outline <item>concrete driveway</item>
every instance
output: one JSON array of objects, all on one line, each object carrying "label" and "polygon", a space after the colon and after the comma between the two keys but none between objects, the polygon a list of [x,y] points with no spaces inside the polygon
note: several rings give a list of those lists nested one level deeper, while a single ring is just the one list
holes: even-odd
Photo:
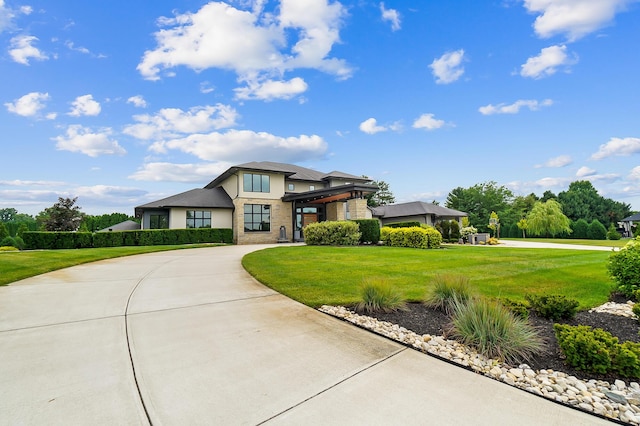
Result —
[{"label": "concrete driveway", "polygon": [[31,278],[0,289],[0,425],[250,425],[401,424],[476,425],[603,424],[608,422],[532,395],[417,352],[299,304],[259,284],[240,267],[242,255],[266,246],[225,246],[148,254],[87,264]]}]

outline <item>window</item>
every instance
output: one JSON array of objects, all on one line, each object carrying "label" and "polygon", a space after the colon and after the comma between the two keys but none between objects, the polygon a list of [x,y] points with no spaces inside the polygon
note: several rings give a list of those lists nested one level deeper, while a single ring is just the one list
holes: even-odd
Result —
[{"label": "window", "polygon": [[270,205],[246,204],[244,207],[244,230],[249,232],[262,231],[270,231]]},{"label": "window", "polygon": [[311,191],[315,190],[315,185],[309,185],[309,190]]},{"label": "window", "polygon": [[295,189],[295,185],[291,183],[289,183],[288,186],[288,190],[290,191],[294,191]]},{"label": "window", "polygon": [[198,211],[190,210],[186,212],[186,228],[211,228],[211,211]]},{"label": "window", "polygon": [[149,217],[149,228],[152,229],[168,229],[168,219],[166,215],[162,214],[151,214]]},{"label": "window", "polygon": [[254,174],[248,173],[243,174],[243,186],[245,192],[263,192],[267,193],[270,192],[270,177],[267,175]]}]

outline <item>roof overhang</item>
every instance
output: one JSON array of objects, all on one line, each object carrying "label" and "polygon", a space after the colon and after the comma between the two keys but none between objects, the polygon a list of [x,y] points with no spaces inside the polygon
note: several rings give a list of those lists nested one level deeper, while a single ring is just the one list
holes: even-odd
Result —
[{"label": "roof overhang", "polygon": [[286,194],[281,200],[288,202],[292,201],[296,202],[314,204],[324,204],[332,202],[364,197],[375,192],[379,189],[376,185],[371,185],[355,183],[351,184],[341,185],[307,192]]}]

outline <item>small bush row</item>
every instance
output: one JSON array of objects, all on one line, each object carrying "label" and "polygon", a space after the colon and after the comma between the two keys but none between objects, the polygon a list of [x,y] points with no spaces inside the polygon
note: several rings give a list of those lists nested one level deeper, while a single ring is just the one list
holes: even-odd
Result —
[{"label": "small bush row", "polygon": [[390,223],[386,224],[385,227],[396,228],[404,228],[419,227],[423,224],[417,221],[405,221],[407,222],[402,222]]},{"label": "small bush row", "polygon": [[555,324],[554,329],[558,342],[568,364],[583,371],[602,374],[615,373],[627,378],[640,378],[640,343],[630,342],[619,343],[618,338],[599,328],[594,329],[588,326],[572,326],[561,324]]},{"label": "small bush row", "polygon": [[233,239],[232,229],[205,228],[207,229],[172,229],[150,230],[120,231],[91,233],[87,232],[24,232],[24,241],[26,249],[70,249],[129,246],[168,245],[203,243],[232,243]]},{"label": "small bush row", "polygon": [[25,248],[25,244],[23,239],[21,237],[17,236],[16,237],[6,236],[0,242],[0,247],[12,247],[21,250]]},{"label": "small bush row", "polygon": [[345,245],[347,246],[358,245],[360,241],[361,235],[358,224],[353,221],[328,221],[322,222],[312,223],[304,227],[303,231],[306,245],[329,245],[340,246]]},{"label": "small bush row", "polygon": [[416,227],[402,228],[383,227],[380,231],[380,239],[387,245],[395,247],[406,247],[427,249],[428,248],[434,249],[439,248],[442,243],[442,235],[435,228],[424,225]]}]

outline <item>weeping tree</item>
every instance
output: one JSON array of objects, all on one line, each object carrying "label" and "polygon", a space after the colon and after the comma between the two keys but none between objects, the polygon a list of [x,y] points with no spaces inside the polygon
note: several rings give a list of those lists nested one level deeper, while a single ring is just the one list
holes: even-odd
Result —
[{"label": "weeping tree", "polygon": [[526,229],[533,235],[550,235],[554,237],[559,234],[572,232],[569,218],[563,214],[561,205],[553,199],[550,199],[545,202],[537,202],[529,213],[526,218]]}]

